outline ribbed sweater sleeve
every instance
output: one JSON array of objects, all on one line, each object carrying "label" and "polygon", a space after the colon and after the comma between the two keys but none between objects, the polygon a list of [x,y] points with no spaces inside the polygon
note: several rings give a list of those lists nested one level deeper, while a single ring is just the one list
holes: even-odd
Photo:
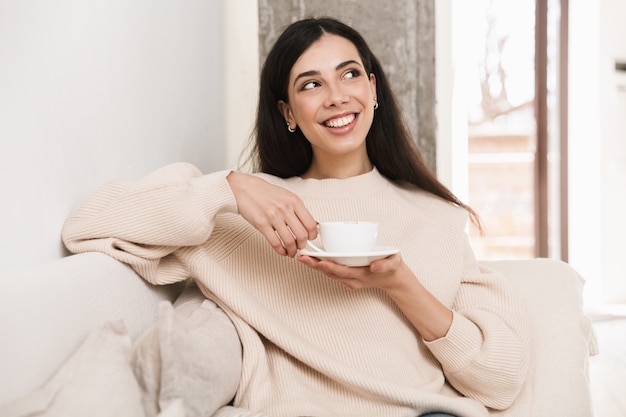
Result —
[{"label": "ribbed sweater sleeve", "polygon": [[67,218],[62,231],[63,242],[70,251],[76,253],[92,251],[103,252],[131,266],[148,281],[157,284],[166,284],[186,279],[188,275],[186,267],[173,253],[179,248],[199,245],[208,240],[215,223],[215,216],[221,212],[237,212],[236,203],[226,180],[229,171],[220,171],[204,176],[193,164],[175,163],[156,170],[135,183],[116,181],[106,183]]},{"label": "ribbed sweater sleeve", "polygon": [[467,240],[465,241],[464,272],[453,306],[453,322],[446,336],[426,344],[440,362],[448,381],[464,395],[476,399],[487,406],[496,409],[504,409],[510,406],[519,393],[527,375],[529,364],[529,324],[521,304],[499,274],[481,267],[477,263]]}]

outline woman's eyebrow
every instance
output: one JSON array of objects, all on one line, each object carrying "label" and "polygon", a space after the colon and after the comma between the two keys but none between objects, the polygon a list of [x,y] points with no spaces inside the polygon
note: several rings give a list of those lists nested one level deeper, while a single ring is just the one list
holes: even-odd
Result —
[{"label": "woman's eyebrow", "polygon": [[338,70],[350,65],[357,65],[362,67],[362,65],[358,62],[354,60],[350,60],[343,62],[338,65],[337,66],[335,69]]},{"label": "woman's eyebrow", "polygon": [[311,71],[306,71],[298,75],[294,80],[293,85],[295,86],[299,79],[312,76],[319,76],[320,74],[320,72],[316,70],[309,70]]},{"label": "woman's eyebrow", "polygon": [[[299,79],[312,76],[319,76],[320,72],[317,70],[310,70],[299,74],[294,80],[293,85],[295,86]],[[360,63],[354,60],[348,60],[338,64],[335,68],[335,70],[340,70],[346,67],[347,66],[356,64],[357,65],[362,66]]]}]

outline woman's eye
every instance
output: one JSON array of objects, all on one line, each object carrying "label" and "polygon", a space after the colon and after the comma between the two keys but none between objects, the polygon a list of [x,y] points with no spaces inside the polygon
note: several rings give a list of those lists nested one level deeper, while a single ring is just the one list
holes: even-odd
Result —
[{"label": "woman's eye", "polygon": [[318,85],[318,83],[313,81],[311,81],[304,83],[302,86],[302,90],[310,90],[314,88]]},{"label": "woman's eye", "polygon": [[344,78],[348,79],[357,77],[360,75],[360,71],[354,69],[348,71],[344,74]]}]

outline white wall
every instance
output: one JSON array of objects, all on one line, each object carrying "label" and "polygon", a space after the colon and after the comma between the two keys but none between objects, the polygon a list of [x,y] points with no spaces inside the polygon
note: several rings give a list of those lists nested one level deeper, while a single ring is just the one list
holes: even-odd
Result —
[{"label": "white wall", "polygon": [[614,69],[615,59],[626,60],[626,30],[622,22],[626,19],[626,3],[622,0],[603,0],[599,2],[589,2],[585,0],[570,0],[570,124],[569,128],[570,156],[570,263],[579,270],[587,280],[585,295],[587,304],[626,303],[626,274],[621,259],[623,255],[623,240],[626,233],[626,198],[624,192],[626,180],[626,74],[617,74]]},{"label": "white wall", "polygon": [[463,201],[468,201],[468,155],[467,94],[468,78],[472,74],[466,70],[470,62],[465,52],[469,49],[466,44],[468,38],[464,30],[466,26],[463,22],[472,6],[466,1],[438,0],[435,2],[436,32],[436,83],[437,105],[436,109],[437,119],[437,173],[438,179],[454,192]]},{"label": "white wall", "polygon": [[0,239],[0,270],[57,259],[64,253],[59,237],[61,226],[68,213],[106,180],[116,178],[134,180],[162,165],[181,160],[192,162],[205,171],[221,169],[228,165],[223,137],[223,121],[221,47],[221,2],[202,0],[169,1],[163,0],[55,0],[0,0]]},{"label": "white wall", "polygon": [[223,89],[222,93],[224,114],[224,133],[227,159],[229,167],[237,167],[240,160],[241,152],[246,147],[252,131],[258,100],[259,67],[258,6],[257,0],[222,0],[223,6],[222,16],[223,32]]},{"label": "white wall", "polygon": [[602,300],[600,295],[602,270],[601,255],[602,251],[600,222],[601,216],[601,141],[603,130],[600,121],[600,50],[599,46],[600,12],[599,2],[590,2],[586,0],[570,0],[569,108],[569,253],[570,262],[587,280],[585,295],[587,304],[597,304]]},{"label": "white wall", "polygon": [[626,62],[626,0],[605,0],[601,2],[600,68],[602,143],[602,231],[603,299],[610,303],[626,303],[626,272],[622,258],[624,254],[626,230],[626,71],[615,71],[615,61]]}]

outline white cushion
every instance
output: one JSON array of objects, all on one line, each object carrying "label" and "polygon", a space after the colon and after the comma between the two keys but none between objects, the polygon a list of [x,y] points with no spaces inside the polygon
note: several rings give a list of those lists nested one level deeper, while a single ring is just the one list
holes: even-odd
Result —
[{"label": "white cushion", "polygon": [[[130,366],[131,348],[131,341],[123,322],[106,322],[95,329],[77,351],[46,384],[18,400],[0,407],[0,414],[4,417],[52,417],[56,416],[125,417],[140,417],[144,415],[139,388]],[[45,346],[39,346],[43,350]]]},{"label": "white cushion", "polygon": [[235,396],[241,375],[242,351],[238,335],[233,324],[224,312],[202,294],[195,284],[190,284],[177,300],[174,306],[166,301],[161,302],[158,322],[152,326],[136,341],[133,354],[133,365],[137,379],[142,389],[142,396],[147,417],[153,417],[176,401],[183,405],[187,417],[198,417],[211,416],[217,409],[226,404]]},{"label": "white cushion", "polygon": [[0,306],[0,371],[0,405],[11,401],[37,388],[52,376],[83,342],[94,327],[110,320],[123,319],[129,331],[130,336],[134,338],[156,320],[159,302],[163,300],[174,300],[183,286],[152,286],[139,277],[131,268],[102,253],[85,253],[68,257],[43,265],[0,273],[0,292],[2,299]]}]

